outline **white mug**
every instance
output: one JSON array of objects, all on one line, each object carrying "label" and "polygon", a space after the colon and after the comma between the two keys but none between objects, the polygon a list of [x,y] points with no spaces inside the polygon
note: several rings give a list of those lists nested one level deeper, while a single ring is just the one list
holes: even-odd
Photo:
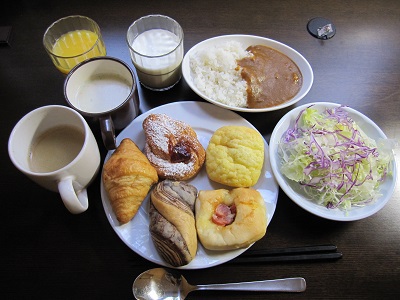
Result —
[{"label": "white mug", "polygon": [[95,138],[85,119],[77,112],[69,107],[56,105],[50,105],[35,109],[27,114],[16,124],[9,137],[8,148],[10,158],[16,168],[39,185],[51,191],[59,192],[65,206],[71,213],[76,214],[86,211],[89,203],[86,188],[96,176],[100,167],[100,155],[98,146]]}]

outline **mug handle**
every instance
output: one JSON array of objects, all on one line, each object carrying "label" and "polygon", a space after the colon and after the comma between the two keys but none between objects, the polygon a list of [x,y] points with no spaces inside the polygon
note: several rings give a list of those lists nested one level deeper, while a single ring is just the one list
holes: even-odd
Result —
[{"label": "mug handle", "polygon": [[58,189],[62,199],[65,206],[70,212],[74,214],[78,214],[83,212],[87,210],[89,202],[88,201],[88,197],[86,188],[80,188],[78,184],[73,182],[72,177],[68,177],[61,180],[58,184]]},{"label": "mug handle", "polygon": [[115,131],[113,122],[110,115],[107,116],[99,118],[100,126],[103,142],[107,150],[113,150],[117,148],[116,144]]}]

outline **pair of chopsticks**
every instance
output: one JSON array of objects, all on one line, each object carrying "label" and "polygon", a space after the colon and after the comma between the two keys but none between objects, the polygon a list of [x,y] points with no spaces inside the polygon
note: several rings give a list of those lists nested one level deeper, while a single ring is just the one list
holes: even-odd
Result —
[{"label": "pair of chopsticks", "polygon": [[309,261],[313,261],[336,260],[342,257],[342,253],[337,251],[337,247],[334,245],[316,245],[314,246],[306,246],[296,247],[282,248],[257,250],[249,250],[244,253],[235,259],[231,260],[232,263],[253,263],[276,262],[288,262]]}]

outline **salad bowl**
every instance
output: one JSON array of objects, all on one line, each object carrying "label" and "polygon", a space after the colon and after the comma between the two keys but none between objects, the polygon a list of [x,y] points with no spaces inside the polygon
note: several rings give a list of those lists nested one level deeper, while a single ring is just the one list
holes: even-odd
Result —
[{"label": "salad bowl", "polygon": [[[361,113],[349,107],[343,106],[339,104],[326,102],[317,102],[303,105],[295,108],[282,117],[273,130],[270,141],[269,154],[272,170],[278,183],[287,196],[298,205],[307,211],[315,215],[326,219],[338,221],[353,221],[363,219],[374,214],[383,208],[390,199],[393,194],[396,182],[397,172],[392,148],[390,148],[391,142],[387,138],[383,131],[370,119]],[[321,113],[328,109],[336,108],[341,108],[369,138],[377,142],[383,140],[385,146],[388,154],[387,157],[390,157],[386,174],[383,181],[377,179],[376,199],[367,203],[359,204],[358,202],[344,208],[343,207],[323,204],[323,199],[332,195],[328,194],[322,194],[319,200],[307,193],[304,188],[304,183],[300,184],[298,181],[289,179],[284,173],[282,166],[283,156],[281,149],[281,143],[285,143],[282,138],[288,129],[292,129],[298,119],[300,113],[310,107]],[[371,194],[375,191],[369,189],[362,192]],[[357,188],[361,189],[364,187],[357,181]],[[299,157],[305,150],[299,152]],[[367,189],[367,184],[364,188]]]}]

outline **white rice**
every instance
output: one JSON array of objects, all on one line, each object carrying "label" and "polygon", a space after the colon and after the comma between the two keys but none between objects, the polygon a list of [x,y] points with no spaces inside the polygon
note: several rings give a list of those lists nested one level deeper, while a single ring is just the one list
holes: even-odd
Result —
[{"label": "white rice", "polygon": [[226,43],[209,48],[198,52],[190,57],[190,66],[193,77],[193,81],[197,88],[212,100],[231,106],[240,107],[247,107],[247,102],[246,81],[242,79],[239,68],[236,61],[251,55],[250,53],[245,50],[241,43],[235,41],[231,41]]}]

